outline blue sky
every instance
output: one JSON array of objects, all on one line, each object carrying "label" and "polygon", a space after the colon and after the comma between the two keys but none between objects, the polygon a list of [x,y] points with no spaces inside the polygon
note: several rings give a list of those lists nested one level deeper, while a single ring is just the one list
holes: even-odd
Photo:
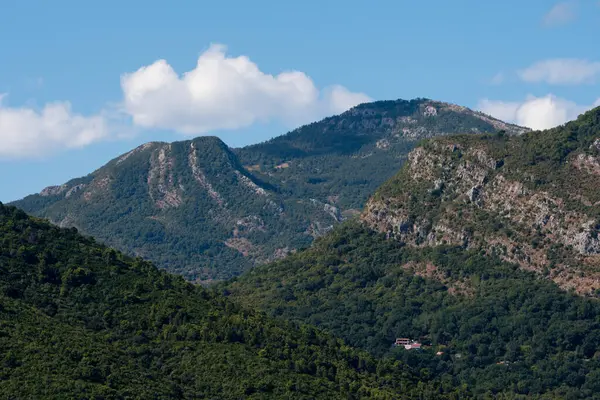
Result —
[{"label": "blue sky", "polygon": [[480,109],[497,117],[538,128],[556,125],[599,103],[600,57],[596,38],[600,37],[600,3],[596,0],[460,1],[312,1],[292,2],[270,1],[224,1],[214,2],[138,0],[90,2],[59,0],[3,0],[0,16],[0,201],[6,202],[86,174],[137,145],[153,140],[173,141],[215,133],[232,146],[241,146],[282,134],[296,126],[338,112],[366,100],[426,97]]}]

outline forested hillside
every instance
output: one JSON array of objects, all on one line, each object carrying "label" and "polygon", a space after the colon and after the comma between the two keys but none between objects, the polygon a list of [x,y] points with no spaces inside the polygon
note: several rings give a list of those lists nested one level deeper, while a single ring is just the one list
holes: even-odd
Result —
[{"label": "forested hillside", "polygon": [[[600,303],[563,291],[550,281],[539,279],[531,272],[521,271],[518,266],[487,255],[480,251],[447,246],[419,248],[404,245],[354,223],[349,223],[315,242],[313,248],[272,264],[256,268],[219,289],[233,300],[249,307],[255,307],[283,320],[313,324],[342,338],[350,344],[367,350],[376,357],[392,357],[402,361],[438,382],[445,388],[466,387],[478,398],[501,394],[507,398],[600,398]],[[414,338],[425,346],[422,351],[391,347],[398,337]]]},{"label": "forested hillside", "polygon": [[[44,398],[113,399],[138,398],[151,399],[217,398],[226,399],[254,398],[344,399],[349,398],[419,398],[442,395],[443,389],[427,376],[414,373],[404,364],[387,360],[377,360],[363,352],[354,350],[333,337],[314,328],[274,320],[236,305],[228,300],[157,269],[150,263],[125,256],[78,234],[75,229],[60,229],[40,220],[31,218],[18,209],[0,205],[0,387],[0,397],[5,399]],[[463,398],[459,389],[448,389],[449,398]]]},{"label": "forested hillside", "polygon": [[[60,396],[123,398],[133,393],[165,398],[217,397],[338,398],[600,398],[600,304],[596,298],[597,262],[599,256],[597,175],[600,170],[600,109],[596,109],[565,125],[551,130],[512,136],[505,133],[450,136],[428,140],[411,152],[404,167],[371,197],[360,219],[346,221],[306,249],[277,262],[253,268],[240,277],[207,290],[158,270],[141,258],[129,258],[79,235],[74,229],[59,229],[10,207],[1,206],[1,346],[7,350],[0,372],[0,388],[9,398],[25,392],[33,397]],[[215,139],[205,139],[222,149],[216,159],[194,157],[199,141],[142,148],[108,164],[116,172],[125,161],[149,163],[151,171],[142,177],[158,184],[145,186],[135,173],[117,175],[131,178],[130,195],[141,189],[156,204],[174,204],[189,187],[189,181],[170,179],[183,156],[201,195],[217,204],[203,214],[215,218],[221,199],[244,198],[226,189],[243,187],[268,200],[276,196],[285,197],[292,186],[276,185],[276,175],[241,168],[237,156]],[[28,198],[33,204],[45,197],[100,196],[98,174],[71,187],[50,189],[46,196]],[[397,337],[419,342],[415,350],[393,345]],[[219,188],[206,177],[219,175]]]},{"label": "forested hillside", "polygon": [[[382,186],[368,202],[359,221],[349,223],[319,241],[310,249],[268,266],[262,266],[221,287],[233,300],[259,308],[282,319],[317,325],[376,356],[393,356],[451,386],[467,385],[476,396],[502,394],[550,398],[593,398],[599,391],[600,362],[599,239],[600,107],[565,125],[550,130],[509,137],[502,132],[492,135],[461,135],[430,139],[411,152],[402,170]],[[390,347],[396,337],[417,339],[431,346],[420,352]]]},{"label": "forested hillside", "polygon": [[241,166],[237,158],[223,142],[215,137],[202,137],[189,141],[169,143],[148,143],[118,158],[86,177],[74,180],[64,185],[45,189],[41,194],[28,197],[16,203],[34,214],[48,218],[60,226],[67,227],[73,226],[107,244],[135,256],[154,261],[161,267],[184,276],[190,280],[220,279],[238,274],[254,265],[284,256],[294,248],[308,246],[312,239],[311,232],[332,225],[341,215],[335,207],[327,208],[321,203],[295,199],[280,193],[278,189],[256,177]]},{"label": "forested hillside", "polygon": [[461,133],[466,134],[489,133],[503,131],[510,135],[518,135],[530,129],[506,123],[489,116],[458,105],[425,99],[378,101],[357,106],[344,113],[302,127],[266,142],[235,150],[244,164],[258,173],[272,178],[285,190],[292,192],[297,196],[315,198],[345,209],[360,209],[368,198],[382,183],[395,174],[406,159],[407,154],[422,139]]}]

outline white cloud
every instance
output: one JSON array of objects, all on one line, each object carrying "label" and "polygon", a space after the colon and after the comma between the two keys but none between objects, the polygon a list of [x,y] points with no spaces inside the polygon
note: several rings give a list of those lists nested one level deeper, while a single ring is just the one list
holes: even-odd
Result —
[{"label": "white cloud", "polygon": [[593,83],[600,75],[600,62],[593,62],[582,59],[551,59],[538,62],[525,69],[518,72],[519,76],[523,81],[530,82],[545,82],[550,84],[577,85],[575,84]]},{"label": "white cloud", "polygon": [[553,27],[558,26],[565,25],[575,20],[577,16],[577,5],[575,1],[566,1],[555,4],[550,10],[543,18],[543,24],[548,27]]},{"label": "white cloud", "polygon": [[478,102],[477,109],[485,113],[503,121],[510,122],[516,122],[516,114],[519,107],[521,103],[515,102],[507,102],[495,100],[483,99]]},{"label": "white cloud", "polygon": [[[9,107],[6,103],[6,94],[0,93],[0,159],[33,158],[48,155],[66,149],[83,147],[101,140],[129,138],[138,133],[136,128],[167,128],[187,134],[199,134],[222,129],[235,129],[248,126],[257,121],[279,120],[289,124],[302,124],[326,115],[340,113],[360,103],[372,100],[364,94],[351,92],[342,86],[334,85],[319,90],[306,74],[296,71],[283,72],[275,76],[261,72],[257,65],[244,56],[227,58],[224,46],[213,45],[199,57],[196,68],[179,76],[165,60],[161,60],[120,78],[125,99],[116,106],[107,103],[98,115],[84,116],[73,112],[69,102],[53,102],[38,108],[31,106]],[[31,82],[40,85],[44,82],[38,79]]]},{"label": "white cloud", "polygon": [[82,147],[104,138],[108,135],[106,120],[101,116],[86,117],[73,113],[68,102],[47,103],[40,111],[28,107],[12,108],[3,106],[2,100],[7,94],[0,94],[0,158],[8,159],[37,157],[48,154],[60,149]]},{"label": "white cloud", "polygon": [[340,113],[357,104],[372,100],[364,93],[354,93],[341,86],[336,85],[320,90],[305,73],[297,71],[283,72],[277,75],[265,74],[246,56],[230,57],[225,54],[225,46],[213,45],[200,55],[195,68],[179,76],[165,60],[160,60],[121,77],[121,84],[124,95],[124,110],[132,116],[135,124],[142,127],[170,129],[186,134],[200,134],[219,129],[235,129],[248,126],[258,121],[278,120],[288,124],[301,124],[331,114]]},{"label": "white cloud", "polygon": [[481,100],[478,105],[478,109],[485,113],[505,121],[515,123],[519,125],[529,127],[536,130],[547,129],[560,125],[570,120],[576,119],[580,114],[596,106],[600,105],[600,97],[593,105],[587,106],[579,105],[571,101],[549,94],[542,97],[528,96],[523,102],[509,102],[485,99]]},{"label": "white cloud", "polygon": [[371,101],[373,100],[363,93],[352,92],[343,86],[339,85],[334,85],[324,89],[323,110],[325,114],[336,114],[341,113],[359,104]]}]

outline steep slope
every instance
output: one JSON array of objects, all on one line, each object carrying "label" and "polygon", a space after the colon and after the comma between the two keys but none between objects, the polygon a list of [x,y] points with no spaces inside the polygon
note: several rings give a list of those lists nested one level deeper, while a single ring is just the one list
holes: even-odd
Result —
[{"label": "steep slope", "polygon": [[[579,295],[598,296],[598,222],[600,198],[597,175],[600,170],[600,107],[563,126],[550,130],[509,137],[504,134],[434,138],[412,151],[405,166],[370,199],[359,221],[348,222],[314,243],[312,248],[270,265],[261,266],[220,287],[234,301],[259,308],[282,319],[315,324],[376,355],[390,355],[426,371],[449,386],[468,385],[476,397],[600,398],[597,384],[600,373],[600,302]],[[389,346],[399,337],[418,339],[432,347],[419,353]]]},{"label": "steep slope", "polygon": [[53,398],[108,399],[141,398],[163,399],[204,398],[236,399],[243,398],[293,398],[306,399],[431,397],[433,393],[440,396],[444,389],[421,382],[402,364],[384,360],[376,360],[311,327],[279,323],[252,311],[243,310],[225,299],[159,270],[143,260],[129,258],[79,235],[74,229],[60,229],[40,220],[30,218],[20,210],[0,204],[0,382],[0,397],[8,399],[27,398]]},{"label": "steep slope", "polygon": [[413,151],[407,164],[398,175],[384,185],[368,203],[362,219],[368,226],[415,247],[448,244],[462,246],[468,249],[481,249],[549,278],[565,289],[572,289],[581,294],[594,295],[600,287],[600,192],[597,185],[600,172],[600,107],[565,125],[548,131],[528,133],[519,137],[493,136],[460,136],[434,140]]},{"label": "steep slope", "polygon": [[311,243],[313,239],[327,232],[336,224],[357,213],[372,191],[396,172],[418,140],[438,135],[503,131],[516,135],[525,130],[462,107],[423,99],[408,101],[377,102],[356,107],[345,113],[301,128],[265,143],[232,151],[217,138],[204,137],[189,141],[169,143],[148,143],[114,160],[86,177],[73,180],[61,186],[47,188],[14,204],[29,213],[47,218],[61,226],[73,226],[127,253],[141,256],[172,272],[182,274],[188,279],[201,281],[232,277],[255,265],[274,260]]},{"label": "steep slope", "polygon": [[302,203],[278,193],[274,187],[259,180],[240,165],[236,157],[222,141],[213,137],[203,137],[190,141],[170,143],[148,143],[114,160],[86,177],[71,181],[62,186],[46,188],[38,195],[30,196],[16,203],[28,212],[48,218],[56,224],[66,227],[73,226],[123,251],[152,260],[162,267],[192,279],[222,278],[237,274],[258,262],[263,262],[285,254],[292,248],[308,245],[312,238],[309,234],[302,234],[313,226],[329,226],[339,218],[337,209],[307,201]]}]

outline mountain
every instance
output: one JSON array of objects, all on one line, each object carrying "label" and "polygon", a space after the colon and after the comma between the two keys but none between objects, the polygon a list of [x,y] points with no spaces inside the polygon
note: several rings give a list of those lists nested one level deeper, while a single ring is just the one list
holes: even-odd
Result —
[{"label": "mountain", "polygon": [[362,104],[343,113],[302,127],[266,142],[235,150],[241,160],[249,169],[275,179],[278,184],[292,193],[329,202],[344,209],[360,209],[371,194],[400,168],[410,150],[422,139],[460,133],[487,133],[503,131],[510,135],[518,135],[529,129],[499,121],[489,116],[458,105],[425,99],[382,101]]},{"label": "mountain", "polygon": [[275,187],[260,180],[241,166],[236,156],[222,141],[214,137],[203,137],[188,141],[169,143],[147,143],[116,159],[86,177],[73,180],[62,186],[46,188],[38,195],[30,196],[18,203],[34,214],[50,218],[54,223],[64,227],[74,226],[82,231],[131,254],[155,261],[162,267],[190,278],[221,278],[237,274],[251,266],[254,261],[263,262],[287,253],[290,248],[308,245],[310,236],[302,234],[312,223],[319,224],[339,218],[337,209],[308,201],[300,202],[280,194]]},{"label": "mountain", "polygon": [[504,131],[510,134],[519,134],[526,130],[460,106],[423,99],[376,102],[358,106],[345,113],[303,127],[265,143],[232,150],[217,138],[205,137],[174,143],[147,143],[116,159],[89,175],[58,186],[49,187],[14,204],[29,213],[46,218],[62,227],[77,227],[80,231],[124,252],[150,260],[169,271],[184,275],[187,279],[201,281],[226,278],[237,275],[255,265],[274,260],[310,244],[314,238],[326,233],[336,224],[356,214],[373,191],[396,172],[405,160],[408,152],[421,139],[440,135]]},{"label": "mountain", "polygon": [[[426,141],[410,153],[406,165],[369,200],[359,220],[346,222],[315,242],[312,247],[274,263],[257,267],[218,288],[234,301],[288,321],[313,324],[378,357],[393,357],[431,375],[431,379],[453,387],[467,386],[476,398],[599,398],[600,356],[600,302],[587,296],[597,296],[597,222],[600,200],[597,186],[600,163],[600,107],[561,127],[509,137],[504,134],[442,137]],[[432,347],[419,352],[390,346],[398,337],[416,339]]]},{"label": "mountain", "polygon": [[459,388],[446,390],[403,364],[392,360],[377,360],[364,352],[352,349],[339,340],[312,327],[281,322],[238,306],[224,298],[158,269],[148,262],[128,257],[78,234],[75,228],[61,229],[0,203],[0,378],[0,397],[7,399],[34,398],[124,399],[129,398],[175,399],[209,398],[230,399],[250,398],[347,399],[370,398],[378,399],[405,398],[459,398],[464,391]]},{"label": "mountain", "polygon": [[471,249],[483,248],[488,253],[496,253],[503,259],[554,281],[562,288],[586,295],[595,295],[600,288],[600,192],[597,185],[600,172],[600,108],[596,108],[563,126],[541,132],[534,132],[514,137],[502,135],[468,136],[455,136],[432,141],[412,151],[406,166],[392,179],[382,186],[368,203],[362,218],[368,226],[413,246],[456,245]]}]

